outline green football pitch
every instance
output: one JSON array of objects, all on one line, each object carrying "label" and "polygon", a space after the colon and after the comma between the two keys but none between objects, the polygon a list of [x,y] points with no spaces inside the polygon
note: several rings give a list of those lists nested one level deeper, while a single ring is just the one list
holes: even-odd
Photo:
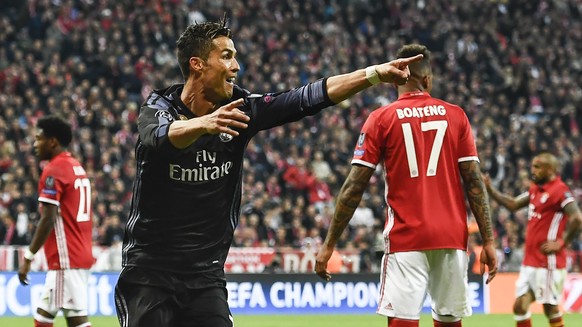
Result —
[{"label": "green football pitch", "polygon": [[[358,327],[362,326],[371,327],[386,327],[386,322],[385,318],[374,314],[368,315],[262,315],[258,316],[242,315],[235,316],[235,327],[305,327],[309,326],[326,327]],[[491,314],[491,315],[476,314],[463,320],[463,327],[508,327],[515,326],[512,315]],[[28,327],[32,326],[32,318],[16,318],[0,317],[0,326],[13,327]],[[119,326],[115,317],[92,317],[91,320],[93,327],[115,327]],[[578,327],[582,326],[582,314],[565,314],[564,318],[566,327]],[[534,327],[544,327],[548,326],[548,322],[544,316],[540,314],[534,314],[532,323]],[[430,315],[422,315],[420,327],[432,327],[432,322]],[[58,317],[55,321],[55,327],[67,327],[63,317]]]}]

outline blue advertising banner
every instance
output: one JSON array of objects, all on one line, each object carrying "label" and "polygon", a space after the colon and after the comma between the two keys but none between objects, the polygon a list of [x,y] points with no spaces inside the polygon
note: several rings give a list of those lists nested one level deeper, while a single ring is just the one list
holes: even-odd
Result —
[{"label": "blue advertising banner", "polygon": [[[330,282],[323,281],[313,274],[232,274],[227,276],[230,308],[234,315],[245,314],[313,314],[331,313],[354,314],[367,314],[374,313],[377,307],[379,288],[379,278],[378,274],[361,273],[363,274],[335,274]],[[483,285],[483,280],[481,276],[469,276],[469,301],[475,313],[486,313],[486,306]],[[428,296],[423,305],[423,313],[431,313],[430,299]]]},{"label": "blue advertising banner", "polygon": [[[335,274],[330,282],[324,282],[314,274],[227,274],[227,286],[231,310],[235,315],[262,314],[318,314],[327,313],[358,314],[372,314],[376,310],[379,287],[378,274]],[[30,285],[21,286],[16,272],[0,272],[0,316],[30,316],[35,308],[43,287],[45,273],[29,273]],[[119,273],[93,272],[89,280],[89,316],[115,315],[114,298],[114,289]],[[469,277],[469,297],[474,313],[483,313],[488,311],[485,302],[485,295],[481,276]],[[430,313],[430,298],[424,302],[423,312]]]}]

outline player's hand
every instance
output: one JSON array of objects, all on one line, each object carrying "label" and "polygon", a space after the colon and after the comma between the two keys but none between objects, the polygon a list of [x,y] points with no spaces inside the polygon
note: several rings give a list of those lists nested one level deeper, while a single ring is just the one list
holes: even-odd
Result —
[{"label": "player's hand", "polygon": [[376,70],[378,74],[381,81],[388,83],[395,83],[399,85],[405,84],[408,80],[410,76],[410,71],[408,67],[409,64],[419,61],[423,59],[423,54],[419,54],[412,57],[396,59],[386,63],[377,65]]},{"label": "player's hand", "polygon": [[319,251],[316,257],[315,266],[315,271],[318,276],[327,281],[331,280],[331,276],[327,269],[327,264],[333,253],[333,248],[330,248],[322,246]]},{"label": "player's hand", "polygon": [[552,254],[558,252],[563,248],[564,244],[564,242],[560,240],[556,240],[558,241],[547,241],[542,244],[540,248],[541,252],[545,254],[546,255]]},{"label": "player's hand", "polygon": [[488,276],[486,282],[487,285],[493,280],[497,272],[498,267],[497,262],[496,252],[494,247],[491,243],[490,245],[484,245],[480,255],[480,273],[483,274],[485,273],[485,265],[488,269]]},{"label": "player's hand", "polygon": [[19,280],[22,285],[27,286],[29,283],[28,278],[27,276],[30,271],[31,264],[31,260],[23,259],[19,268],[18,272],[18,276]]},{"label": "player's hand", "polygon": [[207,133],[212,134],[225,133],[233,136],[237,136],[240,134],[234,129],[245,129],[248,127],[247,122],[251,119],[245,113],[237,108],[244,103],[244,99],[241,98],[225,105],[219,108],[215,111],[199,118],[203,120],[204,127],[205,126]]}]

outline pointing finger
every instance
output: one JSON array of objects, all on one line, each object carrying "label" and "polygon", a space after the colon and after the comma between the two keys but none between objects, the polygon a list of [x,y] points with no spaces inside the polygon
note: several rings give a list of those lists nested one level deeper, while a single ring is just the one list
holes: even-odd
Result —
[{"label": "pointing finger", "polygon": [[422,54],[418,54],[418,55],[412,57],[404,58],[400,58],[399,66],[401,67],[403,66],[407,66],[412,63],[419,61],[423,59],[423,55]]}]

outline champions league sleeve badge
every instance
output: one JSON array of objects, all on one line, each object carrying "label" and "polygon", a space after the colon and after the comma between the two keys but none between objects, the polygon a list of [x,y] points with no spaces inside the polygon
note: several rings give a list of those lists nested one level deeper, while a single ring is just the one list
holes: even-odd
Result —
[{"label": "champions league sleeve badge", "polygon": [[229,142],[233,140],[233,136],[224,132],[221,132],[219,135],[220,140],[224,143]]},{"label": "champions league sleeve badge", "polygon": [[172,121],[174,121],[174,117],[166,110],[159,110],[155,113],[155,117],[156,117],[160,118],[165,119],[171,122]]}]

